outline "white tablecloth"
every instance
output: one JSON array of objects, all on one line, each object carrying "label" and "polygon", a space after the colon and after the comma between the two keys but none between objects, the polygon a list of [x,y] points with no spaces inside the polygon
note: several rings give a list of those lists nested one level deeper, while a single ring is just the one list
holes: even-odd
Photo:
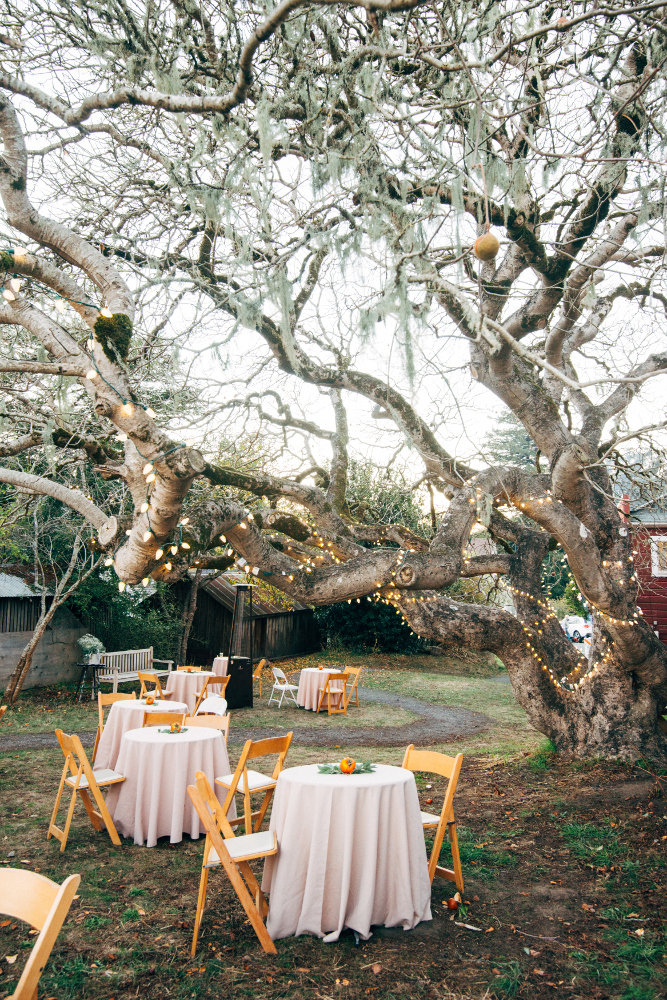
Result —
[{"label": "white tablecloth", "polygon": [[431,892],[417,790],[413,773],[403,768],[380,765],[369,775],[319,775],[316,764],[286,769],[279,776],[272,809],[270,829],[276,831],[279,848],[277,855],[266,859],[262,887],[270,896],[267,929],[273,939],[310,932],[328,942],[336,940],[345,926],[354,930],[364,939],[370,937],[371,925],[401,926],[408,930],[423,920],[431,920],[430,901]]},{"label": "white tablecloth", "polygon": [[213,659],[212,669],[212,673],[218,676],[223,676],[227,675],[228,659],[227,657],[217,657]]},{"label": "white tablecloth", "polygon": [[195,840],[201,833],[199,818],[186,790],[188,785],[195,784],[196,772],[203,771],[213,788],[215,776],[230,773],[227,752],[222,734],[216,730],[190,726],[186,732],[174,735],[161,732],[161,727],[151,727],[125,733],[116,768],[127,780],[110,788],[106,802],[119,834],[132,838],[137,845],[155,846],[159,837],[169,836],[172,843],[180,842],[186,832]]},{"label": "white tablecloth", "polygon": [[172,671],[169,680],[166,691],[173,692],[174,697],[180,702],[187,704],[189,714],[193,714],[195,707],[197,698],[203,687],[205,679],[211,676],[210,672],[203,672],[187,673],[184,671]]},{"label": "white tablecloth", "polygon": [[[303,668],[301,672],[296,700],[297,704],[309,710],[316,711],[320,695],[320,688],[324,687],[328,673],[334,672],[325,668],[321,670],[317,668]],[[322,710],[327,709],[327,699],[325,695],[322,705]],[[341,690],[342,684],[332,685],[333,690]]]},{"label": "white tablecloth", "polygon": [[122,738],[125,733],[132,730],[141,729],[143,721],[143,712],[164,711],[179,713],[188,713],[188,704],[167,700],[158,700],[151,706],[146,705],[143,700],[127,700],[113,703],[110,709],[108,717],[103,730],[94,764],[96,769],[108,768],[116,769],[116,764],[120,751]]}]

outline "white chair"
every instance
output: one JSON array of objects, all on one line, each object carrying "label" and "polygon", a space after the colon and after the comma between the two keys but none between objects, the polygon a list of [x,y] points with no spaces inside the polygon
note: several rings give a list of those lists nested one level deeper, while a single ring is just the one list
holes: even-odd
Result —
[{"label": "white chair", "polygon": [[226,699],[216,695],[213,695],[206,698],[201,702],[194,715],[211,714],[223,716],[227,713],[227,703]]},{"label": "white chair", "polygon": [[298,686],[289,683],[287,677],[281,669],[276,667],[272,667],[274,679],[274,683],[271,695],[268,702],[269,706],[274,699],[274,695],[277,691],[281,693],[280,700],[275,699],[278,703],[278,707],[280,707],[285,697],[292,700],[293,704],[298,707],[295,694],[298,690]]}]

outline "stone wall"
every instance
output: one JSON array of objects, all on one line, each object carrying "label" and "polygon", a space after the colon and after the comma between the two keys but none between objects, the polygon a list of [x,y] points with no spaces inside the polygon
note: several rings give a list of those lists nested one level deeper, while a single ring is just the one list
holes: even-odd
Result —
[{"label": "stone wall", "polygon": [[[56,613],[50,627],[45,632],[35,651],[32,664],[24,684],[24,688],[54,684],[78,679],[81,670],[75,665],[82,660],[82,651],[76,640],[87,632],[80,621],[65,608],[60,608]],[[33,632],[2,632],[0,636],[0,692],[4,690],[23,650],[32,636]]]}]

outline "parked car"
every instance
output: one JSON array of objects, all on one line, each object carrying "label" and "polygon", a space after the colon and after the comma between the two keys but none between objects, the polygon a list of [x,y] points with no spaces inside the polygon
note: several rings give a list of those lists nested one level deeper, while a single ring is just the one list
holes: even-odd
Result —
[{"label": "parked car", "polygon": [[585,619],[581,616],[575,615],[568,615],[559,621],[569,639],[574,642],[583,642],[586,640],[590,640],[592,632],[592,623],[591,619]]}]

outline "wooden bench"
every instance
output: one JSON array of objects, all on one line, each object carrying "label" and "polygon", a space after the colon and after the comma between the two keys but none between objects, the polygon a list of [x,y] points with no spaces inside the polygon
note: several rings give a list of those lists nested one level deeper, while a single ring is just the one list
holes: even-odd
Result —
[{"label": "wooden bench", "polygon": [[[101,654],[100,663],[96,670],[98,683],[111,683],[113,692],[117,692],[119,683],[139,680],[138,671],[153,671],[160,676],[168,676],[173,668],[173,660],[153,659],[153,646],[146,649],[120,651]],[[166,668],[156,669],[154,664],[166,664]]]}]

